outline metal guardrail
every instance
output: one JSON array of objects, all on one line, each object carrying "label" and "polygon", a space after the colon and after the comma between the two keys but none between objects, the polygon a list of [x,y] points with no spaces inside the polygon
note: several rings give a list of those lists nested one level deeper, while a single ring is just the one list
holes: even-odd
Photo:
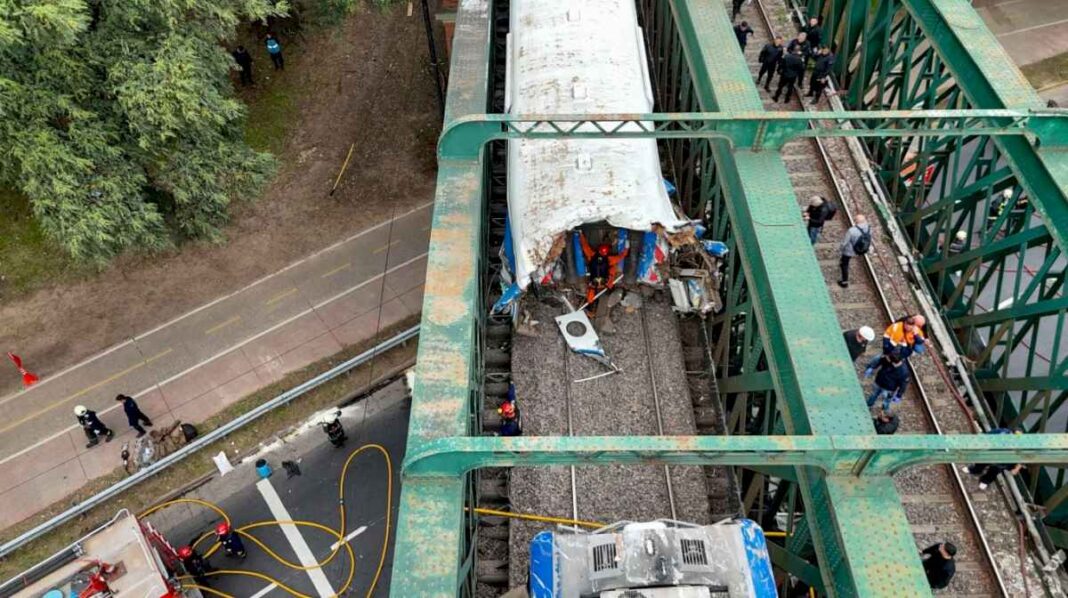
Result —
[{"label": "metal guardrail", "polygon": [[233,420],[197,439],[173,453],[48,520],[0,546],[0,559],[49,531],[147,479],[204,447],[236,431],[276,408],[285,405],[309,391],[369,361],[380,353],[390,350],[418,336],[420,327],[416,325],[283,393]]}]

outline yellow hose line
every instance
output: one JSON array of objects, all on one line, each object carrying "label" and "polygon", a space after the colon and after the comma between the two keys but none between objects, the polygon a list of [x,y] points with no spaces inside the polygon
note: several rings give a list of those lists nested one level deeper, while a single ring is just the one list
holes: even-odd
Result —
[{"label": "yellow hose line", "polygon": [[601,528],[606,524],[594,522],[544,516],[519,513],[482,508],[465,508],[465,510],[473,510],[476,514],[498,516],[509,518],[567,525],[574,525],[591,528]]},{"label": "yellow hose line", "polygon": [[219,596],[223,598],[236,598],[236,597],[214,589],[196,584],[182,584],[182,588],[191,588],[199,590],[202,592],[206,592],[213,595]]},{"label": "yellow hose line", "polygon": [[[233,530],[248,539],[281,564],[289,568],[303,571],[324,567],[333,560],[343,546],[350,561],[349,571],[344,584],[335,596],[342,596],[347,593],[353,581],[356,568],[356,558],[351,544],[344,539],[346,530],[345,481],[349,466],[356,456],[370,449],[376,450],[382,454],[387,468],[387,490],[385,516],[385,528],[379,561],[374,575],[366,594],[367,598],[371,597],[380,578],[388,549],[391,529],[392,485],[392,462],[388,451],[379,444],[368,444],[360,447],[350,453],[343,466],[339,482],[339,509],[340,529],[336,530],[318,522],[299,520],[289,521],[269,520],[254,522]],[[288,524],[310,527],[323,531],[338,539],[337,546],[324,560],[311,566],[305,566],[291,562],[276,553],[248,531],[262,527]],[[193,498],[178,498],[153,506],[138,516],[145,517],[167,507],[184,503],[200,505],[214,511],[230,525],[231,519],[220,507],[210,502]],[[231,574],[253,577],[272,583],[297,598],[315,598],[294,590],[275,578],[259,572],[242,570],[217,570],[207,575]],[[225,593],[195,584],[185,584],[186,587],[193,587],[223,598],[236,598]],[[205,559],[222,546],[217,541],[205,554]],[[194,547],[213,534],[205,532],[193,543]],[[189,575],[180,578],[180,580],[193,579]]]},{"label": "yellow hose line", "polygon": [[227,524],[231,523],[229,517],[221,508],[214,504],[200,499],[192,498],[176,498],[156,505],[147,509],[138,515],[139,518],[144,518],[163,508],[179,504],[187,503],[194,504],[208,508],[214,511],[225,520]]}]

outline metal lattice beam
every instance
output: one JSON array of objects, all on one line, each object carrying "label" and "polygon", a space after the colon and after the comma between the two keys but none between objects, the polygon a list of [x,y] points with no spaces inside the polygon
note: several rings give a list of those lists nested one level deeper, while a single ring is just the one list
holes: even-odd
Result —
[{"label": "metal lattice beam", "polygon": [[[480,114],[466,116],[446,124],[439,142],[439,156],[475,156],[489,141],[506,139],[679,138],[709,138],[729,141],[732,149],[777,150],[793,139],[808,137],[866,137],[884,138],[1004,136],[1039,138],[1046,147],[1061,147],[1068,144],[1068,110],[959,110],[893,111],[885,110],[861,112],[836,111],[820,112],[731,112],[569,115],[565,114],[537,115]],[[845,120],[853,124],[849,129],[838,125]]]}]

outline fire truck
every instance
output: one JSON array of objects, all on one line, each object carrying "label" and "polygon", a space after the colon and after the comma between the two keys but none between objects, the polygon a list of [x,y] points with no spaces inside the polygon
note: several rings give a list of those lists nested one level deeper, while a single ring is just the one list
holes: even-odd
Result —
[{"label": "fire truck", "polygon": [[194,589],[183,590],[177,578],[182,570],[176,550],[149,522],[140,520],[126,510],[122,510],[106,523],[57,553],[0,586],[0,598],[12,596],[30,598],[105,598],[116,595],[150,598],[183,598],[201,597],[200,592]]}]

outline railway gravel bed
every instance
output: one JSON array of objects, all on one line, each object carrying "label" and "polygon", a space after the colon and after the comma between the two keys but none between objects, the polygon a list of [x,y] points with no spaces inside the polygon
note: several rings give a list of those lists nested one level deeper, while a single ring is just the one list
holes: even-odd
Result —
[{"label": "railway gravel bed", "polygon": [[[682,358],[682,349],[676,317],[662,295],[645,296],[642,308],[629,310],[620,305],[613,312],[614,334],[601,336],[603,347],[622,372],[589,381],[574,382],[607,371],[595,361],[570,353],[552,318],[565,312],[563,307],[527,296],[522,307],[538,322],[534,336],[515,334],[512,350],[512,376],[524,413],[524,434],[532,436],[567,436],[567,403],[570,399],[573,435],[657,435],[658,429],[649,373],[655,377],[665,435],[692,435],[696,433],[692,406]],[[576,468],[577,513],[573,513],[569,468],[512,468],[508,494],[514,511],[609,523],[620,520],[644,520],[672,517],[663,466],[591,466]],[[710,522],[708,492],[701,467],[670,467],[676,514],[680,520],[702,524]],[[510,527],[510,586],[527,583],[527,552],[531,536],[547,527],[514,520]],[[644,311],[652,352],[647,353],[640,310]]]}]

